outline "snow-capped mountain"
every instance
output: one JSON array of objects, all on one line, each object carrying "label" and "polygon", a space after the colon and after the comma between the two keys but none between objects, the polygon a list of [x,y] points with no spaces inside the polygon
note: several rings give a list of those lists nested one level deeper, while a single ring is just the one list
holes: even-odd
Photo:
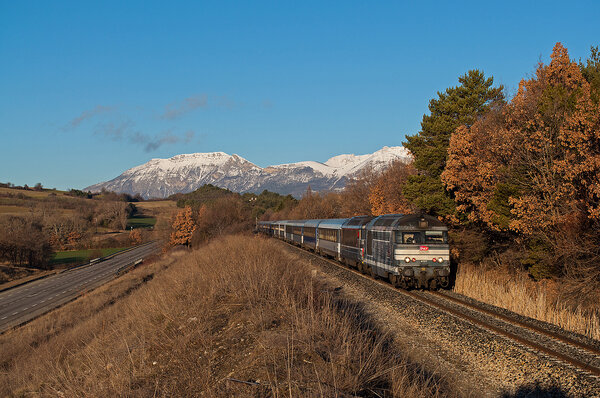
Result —
[{"label": "snow-capped mountain", "polygon": [[100,191],[104,188],[110,191],[132,194],[140,194],[145,198],[164,198],[176,193],[191,192],[205,184],[211,184],[237,192],[261,192],[265,189],[282,194],[291,194],[299,198],[310,184],[312,191],[329,191],[342,189],[348,180],[367,168],[381,170],[395,160],[409,160],[410,154],[404,147],[397,147],[385,147],[371,154],[361,155],[346,154],[333,157],[325,162],[307,161],[271,166],[262,168],[235,154],[231,155],[222,152],[186,154],[178,155],[168,159],[153,159],[142,165],[129,169],[119,176],[109,181],[93,185],[84,189],[94,192]]}]

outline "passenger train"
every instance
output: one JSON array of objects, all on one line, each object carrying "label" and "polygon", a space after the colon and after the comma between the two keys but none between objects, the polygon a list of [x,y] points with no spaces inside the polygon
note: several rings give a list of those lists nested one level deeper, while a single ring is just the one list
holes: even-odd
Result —
[{"label": "passenger train", "polygon": [[331,257],[366,274],[387,279],[395,286],[407,289],[413,288],[434,289],[441,287],[448,287],[450,280],[450,260],[447,227],[437,219],[427,215],[405,214],[389,214],[375,217],[363,216],[341,219],[289,220],[281,221],[265,221],[257,223],[257,232],[281,239],[324,256]]}]

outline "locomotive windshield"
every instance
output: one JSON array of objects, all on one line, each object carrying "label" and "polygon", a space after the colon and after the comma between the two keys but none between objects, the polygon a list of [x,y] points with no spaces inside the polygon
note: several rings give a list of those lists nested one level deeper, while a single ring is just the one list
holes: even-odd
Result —
[{"label": "locomotive windshield", "polygon": [[401,244],[447,244],[447,231],[421,231],[409,232],[397,231],[395,242]]}]

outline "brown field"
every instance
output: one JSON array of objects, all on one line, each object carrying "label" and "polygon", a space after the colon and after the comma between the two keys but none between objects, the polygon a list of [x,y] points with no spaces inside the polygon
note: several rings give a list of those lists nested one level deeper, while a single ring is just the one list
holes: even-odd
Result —
[{"label": "brown field", "polygon": [[5,215],[18,215],[31,211],[31,208],[21,206],[5,205],[0,205],[0,214]]},{"label": "brown field", "polygon": [[548,280],[537,282],[530,279],[526,273],[509,272],[501,269],[488,269],[467,264],[460,264],[454,289],[456,292],[493,305],[504,308],[529,317],[554,324],[566,329],[585,335],[596,340],[600,340],[600,303],[595,311],[585,311],[565,307],[556,292],[556,282]]},{"label": "brown field", "polygon": [[141,213],[147,216],[153,217],[157,218],[157,221],[168,222],[177,213],[178,209],[175,201],[167,200],[159,201],[138,202],[134,203]]},{"label": "brown field", "polygon": [[135,203],[136,207],[147,210],[154,210],[158,209],[162,210],[169,209],[176,209],[176,203],[175,201],[167,200],[164,200],[160,201],[153,201],[137,202]]},{"label": "brown field", "polygon": [[[0,215],[22,215],[27,213],[31,213],[35,212],[35,208],[21,206],[11,205],[0,205]],[[53,210],[58,214],[65,216],[69,216],[74,214],[76,210],[68,209],[58,208]]]},{"label": "brown field", "polygon": [[47,197],[53,193],[59,196],[65,196],[65,192],[57,190],[56,191],[52,190],[46,191],[34,191],[18,189],[4,188],[0,188],[0,194],[6,194],[6,193],[15,195],[19,194],[23,194],[25,196],[33,198],[43,198]]},{"label": "brown field", "polygon": [[71,397],[144,396],[357,396],[434,397],[448,394],[445,382],[407,362],[390,337],[380,331],[356,303],[332,293],[333,289],[318,278],[306,264],[265,238],[246,236],[234,236],[220,239],[192,252],[175,252],[154,263],[144,265],[112,283],[70,304],[19,329],[0,336],[1,367],[0,396],[67,396]]}]

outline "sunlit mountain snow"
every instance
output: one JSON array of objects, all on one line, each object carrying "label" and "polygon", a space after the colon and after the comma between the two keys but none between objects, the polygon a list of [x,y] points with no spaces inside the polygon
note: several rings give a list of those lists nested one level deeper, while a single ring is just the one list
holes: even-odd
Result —
[{"label": "sunlit mountain snow", "polygon": [[146,198],[163,198],[175,193],[192,191],[206,184],[211,184],[238,192],[260,192],[266,189],[283,194],[290,194],[299,197],[304,193],[309,185],[314,192],[342,189],[348,179],[355,176],[365,169],[381,170],[394,160],[406,160],[410,158],[409,152],[401,146],[385,147],[371,154],[360,155],[346,154],[335,156],[325,162],[307,161],[271,166],[262,168],[235,154],[229,155],[223,152],[184,154],[167,159],[153,159],[142,165],[129,169],[114,179],[85,188],[93,192],[99,191],[103,188],[112,191],[133,194],[139,193]]}]

